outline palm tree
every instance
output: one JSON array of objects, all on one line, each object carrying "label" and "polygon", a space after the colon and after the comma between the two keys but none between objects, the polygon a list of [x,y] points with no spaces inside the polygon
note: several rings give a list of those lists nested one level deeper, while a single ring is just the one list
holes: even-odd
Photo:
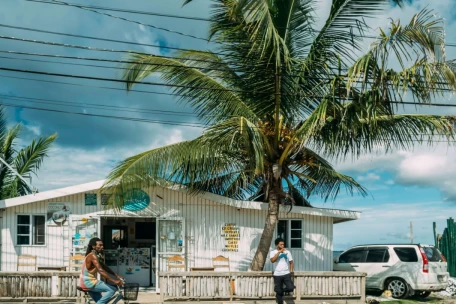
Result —
[{"label": "palm tree", "polygon": [[[325,200],[334,200],[343,187],[350,193],[366,194],[366,190],[352,178],[337,172],[328,161],[360,156],[377,149],[410,148],[417,142],[433,143],[438,136],[453,138],[453,118],[434,115],[409,115],[400,113],[400,105],[407,102],[404,96],[416,103],[427,103],[435,96],[455,89],[454,64],[445,60],[442,20],[434,17],[430,11],[422,11],[403,27],[398,21],[391,21],[389,30],[381,31],[365,55],[361,53],[364,31],[368,26],[362,21],[381,12],[391,3],[386,0],[333,0],[329,17],[321,30],[314,29],[316,2],[309,0],[213,0],[209,38],[218,45],[216,51],[193,50],[176,52],[172,58],[140,53],[131,53],[124,77],[128,89],[141,80],[155,73],[179,96],[181,102],[191,105],[207,127],[198,138],[147,151],[122,161],[112,171],[105,186],[111,188],[117,198],[112,204],[120,209],[124,191],[133,187],[178,183],[195,192],[206,191],[238,199],[263,201],[269,204],[263,232],[251,266],[251,270],[262,270],[271,244],[280,206],[310,206],[309,197],[318,196]],[[394,69],[393,59],[400,63]]]},{"label": "palm tree", "polygon": [[15,141],[17,140],[21,130],[21,126],[19,123],[10,129],[7,128],[7,123],[4,110],[0,108],[0,146],[1,156],[8,165],[0,164],[0,199],[5,199],[30,194],[34,191],[32,190],[26,182],[17,176],[10,168],[12,168],[25,180],[32,178],[32,173],[36,175],[53,142],[56,140],[57,136],[56,134],[46,137],[42,137],[37,139],[33,139],[30,145],[19,150],[15,150]]}]

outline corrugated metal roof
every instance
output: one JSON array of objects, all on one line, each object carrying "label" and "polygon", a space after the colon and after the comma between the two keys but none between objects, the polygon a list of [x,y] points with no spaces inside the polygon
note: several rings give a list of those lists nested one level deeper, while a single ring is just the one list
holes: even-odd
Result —
[{"label": "corrugated metal roof", "polygon": [[[12,207],[42,201],[49,200],[60,197],[98,190],[104,185],[105,180],[100,180],[94,182],[77,185],[43,192],[4,200],[0,200],[0,209]],[[305,214],[317,216],[325,216],[333,218],[335,223],[359,219],[361,214],[360,212],[356,211],[334,209],[302,207],[298,206],[294,206],[290,212],[300,214]],[[268,205],[262,202],[236,200],[211,193],[205,192],[196,195],[203,198],[211,200],[218,203],[231,206],[240,209],[267,210]],[[171,188],[176,191],[187,192],[185,188],[175,186]]]}]

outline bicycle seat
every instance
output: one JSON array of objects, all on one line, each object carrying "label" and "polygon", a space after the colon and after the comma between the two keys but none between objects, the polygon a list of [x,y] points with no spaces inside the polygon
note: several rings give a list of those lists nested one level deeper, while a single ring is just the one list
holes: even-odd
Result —
[{"label": "bicycle seat", "polygon": [[87,293],[87,291],[83,289],[79,286],[77,286],[76,289],[82,292]]}]

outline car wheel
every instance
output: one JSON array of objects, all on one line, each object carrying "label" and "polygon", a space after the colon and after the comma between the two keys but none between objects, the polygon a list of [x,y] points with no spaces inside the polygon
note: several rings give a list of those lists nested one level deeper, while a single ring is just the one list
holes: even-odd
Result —
[{"label": "car wheel", "polygon": [[431,293],[430,291],[416,291],[415,294],[416,297],[420,298],[424,298],[428,297]]},{"label": "car wheel", "polygon": [[391,291],[393,299],[394,298],[400,299],[405,297],[407,297],[406,296],[408,292],[408,287],[406,282],[402,279],[397,278],[395,279],[391,279],[389,282],[388,280],[387,289]]}]

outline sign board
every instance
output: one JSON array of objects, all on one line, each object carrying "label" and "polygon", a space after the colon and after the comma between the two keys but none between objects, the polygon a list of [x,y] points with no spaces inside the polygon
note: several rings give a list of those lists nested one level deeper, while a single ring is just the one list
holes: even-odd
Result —
[{"label": "sign board", "polygon": [[53,203],[48,203],[47,216],[47,224],[50,225],[55,225],[60,224],[66,221],[71,213],[70,203],[51,202]]},{"label": "sign board", "polygon": [[101,194],[101,205],[104,206],[108,205],[109,204],[109,200],[111,196],[111,194]]},{"label": "sign board", "polygon": [[222,251],[234,252],[238,252],[238,243],[240,239],[240,228],[235,225],[237,224],[231,223],[227,223],[222,226],[221,236],[224,238],[225,242],[224,249],[223,247]]},{"label": "sign board", "polygon": [[85,196],[85,206],[96,206],[97,204],[97,194],[92,194],[86,193]]}]

